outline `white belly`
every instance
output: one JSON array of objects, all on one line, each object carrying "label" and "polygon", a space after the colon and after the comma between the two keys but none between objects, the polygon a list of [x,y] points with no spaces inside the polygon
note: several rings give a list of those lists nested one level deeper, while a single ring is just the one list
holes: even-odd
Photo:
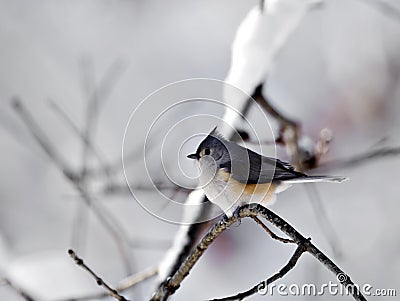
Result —
[{"label": "white belly", "polygon": [[200,185],[209,200],[221,208],[229,218],[237,208],[246,204],[255,203],[259,203],[264,205],[273,203],[275,199],[274,186],[269,184],[247,185],[242,184],[231,178],[228,173],[221,169],[217,172],[215,163],[211,158],[204,157],[199,160],[201,172],[200,179]]}]

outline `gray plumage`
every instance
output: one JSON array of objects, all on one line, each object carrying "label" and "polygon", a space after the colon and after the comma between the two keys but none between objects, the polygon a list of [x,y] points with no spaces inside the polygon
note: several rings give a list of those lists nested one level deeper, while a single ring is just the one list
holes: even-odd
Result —
[{"label": "gray plumage", "polygon": [[237,181],[244,184],[260,184],[273,182],[279,185],[279,182],[292,183],[321,182],[341,182],[347,179],[343,177],[321,176],[309,176],[303,173],[295,171],[291,165],[278,159],[263,156],[251,150],[225,139],[214,129],[200,144],[195,154],[191,155],[194,158],[200,158],[202,154],[210,155],[215,161],[217,165],[217,169],[223,168]]},{"label": "gray plumage", "polygon": [[303,173],[295,171],[293,167],[289,164],[274,158],[266,157],[230,141],[226,140],[220,135],[214,129],[200,144],[195,154],[188,155],[189,158],[197,160],[201,171],[199,178],[199,187],[201,187],[210,201],[220,207],[228,217],[232,216],[236,210],[245,204],[258,203],[264,206],[272,204],[276,198],[276,194],[286,190],[293,183],[320,182],[343,182],[346,178],[340,177],[318,176],[308,176]]}]

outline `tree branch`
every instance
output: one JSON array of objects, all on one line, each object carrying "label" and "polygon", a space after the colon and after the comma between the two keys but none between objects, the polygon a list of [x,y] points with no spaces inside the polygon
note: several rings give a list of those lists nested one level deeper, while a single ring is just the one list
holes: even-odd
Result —
[{"label": "tree branch", "polygon": [[309,184],[303,185],[308,195],[308,197],[314,210],[315,214],[317,220],[320,225],[326,239],[333,252],[333,256],[337,259],[343,255],[340,246],[340,241],[334,227],[329,218],[315,183],[307,183]]},{"label": "tree branch", "polygon": [[299,124],[295,121],[286,116],[273,106],[271,101],[267,97],[263,95],[263,84],[259,84],[255,89],[252,98],[269,114],[278,122],[280,128],[279,131],[279,135],[276,142],[284,144],[289,151],[292,157],[292,162],[300,171],[305,169],[303,161],[304,161],[301,157],[298,143],[299,133]]},{"label": "tree branch", "polygon": [[91,150],[93,154],[97,159],[101,167],[99,170],[100,171],[105,175],[110,178],[110,174],[106,160],[93,144],[92,141],[88,140],[85,134],[83,133],[72,119],[57,103],[52,100],[49,100],[50,106],[51,109],[60,117],[64,120],[64,121],[71,129],[76,135],[79,139],[81,139],[86,146]]},{"label": "tree branch", "polygon": [[394,5],[392,5],[385,1],[377,0],[361,0],[361,1],[370,6],[378,10],[385,15],[390,17],[399,23],[400,19],[400,10]]},{"label": "tree branch", "polygon": [[272,276],[265,280],[260,282],[260,283],[248,290],[237,294],[233,296],[230,296],[222,298],[217,298],[209,301],[227,301],[242,300],[247,297],[261,292],[267,288],[269,284],[270,284],[286,275],[288,272],[294,268],[302,254],[306,251],[305,247],[301,244],[299,244],[296,249],[294,253],[289,260],[285,266],[281,268],[281,270]]},{"label": "tree branch", "polygon": [[85,203],[93,212],[104,227],[109,233],[115,242],[123,260],[124,260],[124,266],[130,271],[130,263],[128,259],[128,254],[125,237],[123,229],[119,224],[118,221],[109,214],[106,214],[100,203],[94,202],[92,197],[87,190],[87,188],[82,179],[82,174],[79,175],[69,167],[69,166],[60,156],[41,128],[34,119],[19,99],[15,98],[13,104],[15,109],[32,135],[53,162],[63,173],[73,186],[79,193],[82,199]]},{"label": "tree branch", "polygon": [[294,241],[289,239],[283,238],[277,235],[272,231],[263,223],[262,222],[257,216],[251,216],[251,218],[267,232],[271,237],[272,238],[281,242],[286,243],[294,243]]},{"label": "tree branch", "polygon": [[[127,277],[120,281],[120,283],[116,286],[114,290],[120,293],[133,287],[151,278],[157,274],[157,270],[156,266],[151,268],[147,269],[138,273]],[[98,299],[102,299],[110,296],[109,292],[100,293],[83,296],[71,298],[56,300],[59,301],[82,301]]]},{"label": "tree branch", "polygon": [[180,287],[181,283],[188,275],[195,264],[217,237],[239,219],[247,217],[261,216],[278,228],[292,239],[296,244],[300,245],[309,253],[328,269],[336,275],[343,275],[343,282],[340,283],[346,287],[349,286],[355,287],[352,293],[355,300],[366,300],[365,298],[354,284],[350,277],[346,274],[330,259],[313,244],[283,219],[268,209],[258,204],[244,205],[239,211],[238,215],[227,219],[223,217],[220,221],[215,224],[205,235],[171,278],[167,279],[159,289],[152,297],[151,301],[162,300],[166,300]]},{"label": "tree branch", "polygon": [[400,155],[400,147],[384,147],[374,150],[365,152],[346,159],[338,159],[329,161],[322,164],[315,170],[326,169],[340,169],[353,168],[367,162],[372,159],[376,159],[395,156]]},{"label": "tree branch", "polygon": [[120,301],[129,301],[124,297],[117,292],[118,291],[112,288],[100,277],[90,268],[87,266],[81,258],[79,258],[73,250],[68,250],[68,253],[78,266],[82,267],[84,269],[92,275],[95,279],[97,284],[102,287],[105,288],[109,295]]},{"label": "tree branch", "polygon": [[1,280],[0,278],[0,285],[6,285],[16,292],[19,295],[26,301],[33,301],[38,300],[34,298],[29,294],[25,291],[15,285],[10,279],[6,278],[2,278]]},{"label": "tree branch", "polygon": [[63,158],[59,154],[44,133],[42,129],[35,121],[30,113],[25,107],[19,97],[14,97],[12,100],[12,106],[26,126],[35,140],[41,147],[48,156],[59,169],[70,181],[75,182],[79,180],[79,176],[74,172]]}]

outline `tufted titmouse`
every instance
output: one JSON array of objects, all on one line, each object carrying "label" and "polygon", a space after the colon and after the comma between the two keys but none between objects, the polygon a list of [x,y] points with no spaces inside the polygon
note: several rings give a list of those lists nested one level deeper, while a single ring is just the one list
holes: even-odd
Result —
[{"label": "tufted titmouse", "polygon": [[215,128],[200,144],[195,153],[187,156],[188,158],[197,160],[201,171],[200,178],[200,184],[209,200],[220,207],[225,213],[228,218],[232,216],[237,209],[246,204],[257,203],[264,205],[273,203],[276,198],[275,194],[284,191],[294,183],[321,182],[341,182],[348,179],[343,177],[327,176],[309,176],[303,173],[295,171],[291,165],[277,159],[263,156],[251,150],[225,139],[217,132]]}]

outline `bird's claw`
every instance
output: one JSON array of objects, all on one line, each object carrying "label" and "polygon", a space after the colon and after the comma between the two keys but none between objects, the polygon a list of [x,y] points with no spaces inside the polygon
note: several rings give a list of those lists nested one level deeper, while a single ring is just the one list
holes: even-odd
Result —
[{"label": "bird's claw", "polygon": [[239,226],[241,223],[240,211],[241,207],[239,206],[234,210],[232,214],[231,213],[229,218],[227,214],[224,214],[220,221],[220,223],[226,226],[231,218],[233,217],[234,219],[235,220],[239,222]]},{"label": "bird's claw", "polygon": [[226,226],[227,224],[229,219],[227,215],[225,214],[224,214],[221,219],[220,222],[221,224]]},{"label": "bird's claw", "polygon": [[233,215],[233,217],[237,220],[238,220],[240,226],[241,222],[240,211],[241,207],[237,207],[234,212]]}]

